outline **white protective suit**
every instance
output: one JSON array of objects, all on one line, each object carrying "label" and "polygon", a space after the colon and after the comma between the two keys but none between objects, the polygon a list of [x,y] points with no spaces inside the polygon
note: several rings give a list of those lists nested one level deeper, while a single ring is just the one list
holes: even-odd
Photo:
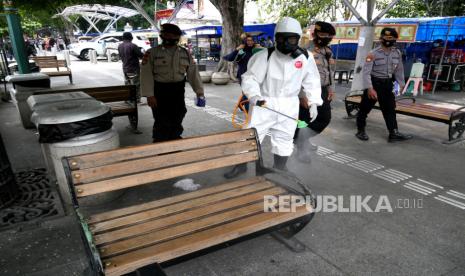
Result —
[{"label": "white protective suit", "polygon": [[[299,93],[302,88],[308,99],[310,104],[322,105],[320,78],[318,70],[312,55],[310,53],[308,59],[303,54],[294,59],[290,56],[282,53],[276,49],[267,61],[268,51],[264,50],[257,53],[249,60],[247,72],[242,75],[242,89],[248,98],[257,97],[266,101],[265,106],[297,119],[299,112]],[[293,149],[293,138],[297,125],[296,121],[285,117],[264,108],[257,106],[252,106],[251,117],[248,128],[256,128],[261,142],[267,133],[271,132],[272,153],[281,156],[291,156]],[[286,29],[286,20],[283,27],[282,21],[277,23],[276,32],[297,32],[295,23],[290,29]],[[303,34],[298,24],[300,31],[299,35]],[[293,18],[283,18],[288,20]]]}]

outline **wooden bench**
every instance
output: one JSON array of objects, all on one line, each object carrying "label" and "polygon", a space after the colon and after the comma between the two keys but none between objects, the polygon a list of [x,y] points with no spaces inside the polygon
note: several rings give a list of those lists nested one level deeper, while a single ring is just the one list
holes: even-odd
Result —
[{"label": "wooden bench", "polygon": [[66,89],[53,89],[39,90],[34,92],[33,95],[71,92],[82,91],[93,97],[97,100],[103,102],[110,107],[114,117],[123,116],[128,116],[131,128],[134,133],[138,134],[142,133],[138,129],[138,119],[137,94],[136,85],[118,85],[116,86],[92,87],[86,87]]},{"label": "wooden bench", "polygon": [[[72,78],[72,73],[65,60],[58,60],[56,56],[35,56],[37,57],[33,57],[33,59],[36,64],[40,69],[40,72],[46,74],[51,77],[68,76],[71,84],[73,83]],[[56,71],[43,70],[46,69],[56,69]],[[60,70],[60,68],[64,68],[64,70]]]},{"label": "wooden bench", "polygon": [[[292,240],[292,236],[299,231],[314,217],[315,201],[309,189],[296,178],[287,173],[264,167],[257,136],[255,129],[242,130],[119,149],[64,158],[63,163],[74,202],[75,211],[80,221],[84,241],[93,269],[106,275],[119,275],[135,271],[144,266],[192,257],[192,253],[202,253],[224,243],[239,240],[267,232]],[[82,212],[79,206],[80,201],[85,197],[189,175],[249,162],[256,162],[256,176],[214,185],[199,190],[88,216]],[[270,196],[289,195],[308,196],[310,200],[309,208],[299,205],[294,212],[264,212],[264,197]]]},{"label": "wooden bench", "polygon": [[[448,143],[453,143],[462,139],[463,134],[465,131],[465,106],[450,107],[446,106],[449,103],[433,102],[417,103],[415,98],[409,97],[401,97],[396,99],[396,113],[444,123],[449,125],[449,132],[448,130],[449,138]],[[349,92],[345,98],[345,107],[349,118],[355,118],[358,111],[362,96],[359,92]],[[374,108],[379,109],[379,104],[377,103]]]}]

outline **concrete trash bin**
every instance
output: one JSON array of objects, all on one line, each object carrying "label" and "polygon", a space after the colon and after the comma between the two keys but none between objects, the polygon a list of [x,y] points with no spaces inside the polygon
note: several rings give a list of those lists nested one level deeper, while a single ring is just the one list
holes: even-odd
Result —
[{"label": "concrete trash bin", "polygon": [[214,84],[219,85],[225,85],[229,83],[230,77],[228,73],[222,72],[214,72],[212,75],[211,80]]},{"label": "concrete trash bin", "polygon": [[199,73],[199,74],[203,83],[210,83],[212,79],[213,71],[202,71],[200,72]]},{"label": "concrete trash bin", "polygon": [[[84,98],[70,101],[52,102],[39,104],[34,99],[29,102],[36,102],[31,119],[38,128],[44,156],[49,166],[53,168],[58,185],[59,191],[65,204],[66,209],[70,210],[72,202],[70,190],[68,186],[62,163],[62,158],[66,156],[70,156],[113,149],[119,147],[119,137],[117,132],[112,126],[111,119],[112,117],[110,108],[101,102],[94,99],[88,99]],[[88,200],[88,204],[101,203],[113,199],[122,193],[114,193]]]},{"label": "concrete trash bin", "polygon": [[13,84],[13,88],[10,89],[10,94],[17,108],[20,115],[20,118],[24,128],[35,128],[30,119],[32,113],[26,101],[27,101],[28,97],[32,95],[35,90],[45,88],[50,88],[50,78],[48,75],[41,73],[32,73],[30,74],[25,74],[11,75],[6,77],[6,81],[7,81]]},{"label": "concrete trash bin", "polygon": [[[52,103],[64,102],[69,101],[75,101],[75,103],[80,100],[95,100],[90,96],[83,92],[77,91],[79,92],[56,93],[40,95],[33,95],[28,98],[27,102],[29,109],[33,112],[40,108],[41,106],[46,105]],[[50,175],[55,175],[54,170],[53,162],[51,162],[49,147],[47,143],[41,143],[42,152],[44,157],[47,169]],[[36,129],[40,126],[36,125]],[[37,112],[36,114],[33,116],[37,116]]]}]

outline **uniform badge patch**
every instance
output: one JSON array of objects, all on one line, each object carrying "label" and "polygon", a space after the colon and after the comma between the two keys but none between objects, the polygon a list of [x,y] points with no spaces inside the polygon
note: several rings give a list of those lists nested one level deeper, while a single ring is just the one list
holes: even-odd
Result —
[{"label": "uniform badge patch", "polygon": [[296,61],[295,63],[295,67],[298,69],[302,68],[303,64],[302,61]]},{"label": "uniform badge patch", "polygon": [[373,61],[374,57],[372,53],[369,53],[366,58],[366,62],[370,62]]}]

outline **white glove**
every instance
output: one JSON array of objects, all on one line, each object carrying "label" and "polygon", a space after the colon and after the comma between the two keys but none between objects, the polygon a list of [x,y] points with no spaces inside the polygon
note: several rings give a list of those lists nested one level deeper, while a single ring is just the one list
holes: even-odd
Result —
[{"label": "white glove", "polygon": [[310,118],[311,118],[310,122],[313,122],[316,118],[318,114],[317,105],[315,104],[311,104],[309,110]]}]

